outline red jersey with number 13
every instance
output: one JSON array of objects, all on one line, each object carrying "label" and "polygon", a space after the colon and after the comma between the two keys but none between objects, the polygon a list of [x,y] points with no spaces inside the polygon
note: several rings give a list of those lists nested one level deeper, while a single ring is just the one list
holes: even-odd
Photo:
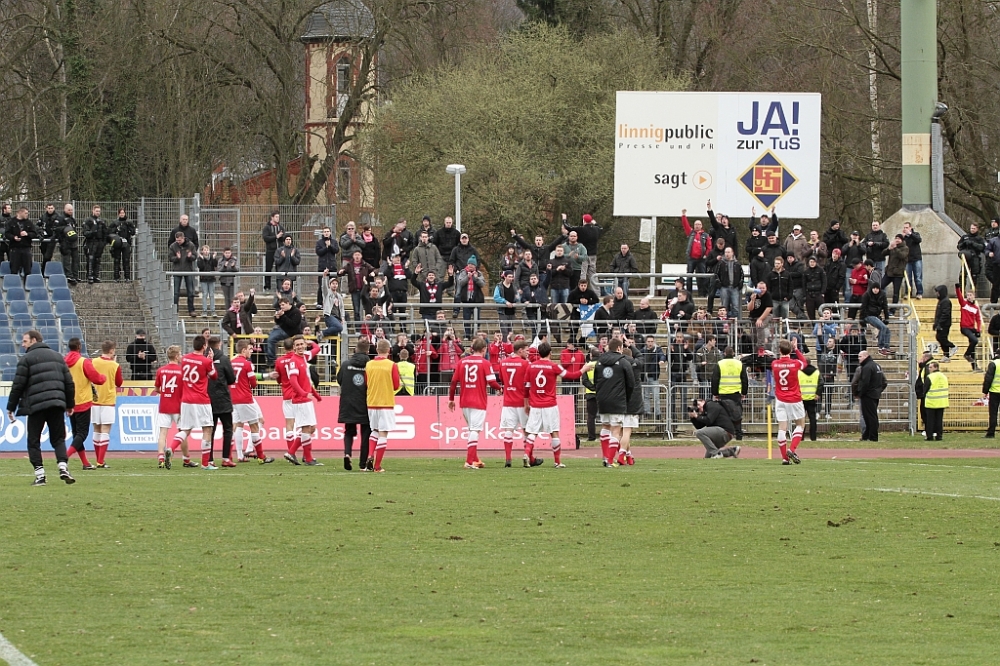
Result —
[{"label": "red jersey with number 13", "polygon": [[546,359],[541,359],[530,364],[527,369],[525,385],[528,391],[529,407],[536,408],[555,407],[557,392],[556,387],[558,379],[566,374],[565,370],[559,366]]},{"label": "red jersey with number 13", "polygon": [[473,355],[461,359],[453,375],[449,391],[449,401],[454,400],[456,387],[460,386],[460,407],[482,410],[487,409],[487,383],[494,388],[499,389],[503,388],[497,382],[490,361],[481,356]]},{"label": "red jersey with number 13", "polygon": [[155,387],[159,395],[159,413],[175,415],[180,413],[181,397],[183,392],[182,379],[182,365],[171,363],[158,368],[155,380]]},{"label": "red jersey with number 13", "polygon": [[500,377],[504,386],[503,401],[503,407],[524,407],[527,396],[526,391],[526,374],[530,364],[526,359],[514,355],[500,361]]},{"label": "red jersey with number 13", "polygon": [[181,363],[182,371],[183,394],[182,402],[189,404],[210,404],[210,399],[208,393],[208,379],[218,377],[212,356],[206,357],[202,352],[193,352],[184,356]]},{"label": "red jersey with number 13", "polygon": [[795,403],[803,401],[797,373],[808,365],[808,362],[797,348],[794,352],[797,357],[780,357],[772,361],[771,366],[775,388],[775,398],[779,401],[786,403]]}]

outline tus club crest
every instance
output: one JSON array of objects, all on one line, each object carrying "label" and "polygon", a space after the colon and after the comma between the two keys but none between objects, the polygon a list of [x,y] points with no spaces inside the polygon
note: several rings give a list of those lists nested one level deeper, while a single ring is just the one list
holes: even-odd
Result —
[{"label": "tus club crest", "polygon": [[740,176],[739,181],[750,194],[765,208],[769,208],[773,205],[798,182],[798,178],[773,155],[772,151],[766,151],[751,167]]}]

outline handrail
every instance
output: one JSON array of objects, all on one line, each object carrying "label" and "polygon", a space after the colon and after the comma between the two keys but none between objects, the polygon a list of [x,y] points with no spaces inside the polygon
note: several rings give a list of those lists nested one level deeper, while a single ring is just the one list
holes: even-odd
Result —
[{"label": "handrail", "polygon": [[[843,309],[856,309],[861,307],[861,303],[823,303],[818,308],[819,313],[828,308],[838,312]],[[911,314],[915,312],[915,308],[909,303],[900,303],[896,304],[887,304],[890,312],[901,310],[903,318],[909,318]]]},{"label": "handrail", "polygon": [[[963,268],[960,278],[960,287],[963,292],[963,296],[970,291],[969,285],[971,285],[971,291],[976,295],[977,287],[974,278],[968,265],[967,259],[964,254],[960,254],[960,259]],[[980,343],[977,349],[977,353],[983,358],[977,360],[981,361],[984,366],[992,359],[992,345],[983,344],[982,338],[986,335],[987,327],[982,314],[982,308],[979,308],[980,330]]]},{"label": "handrail", "polygon": [[903,278],[906,286],[906,297],[907,303],[910,307],[909,317],[917,322],[918,331],[919,329],[920,323],[919,316],[916,309],[913,305],[913,285],[906,271],[905,270]]}]

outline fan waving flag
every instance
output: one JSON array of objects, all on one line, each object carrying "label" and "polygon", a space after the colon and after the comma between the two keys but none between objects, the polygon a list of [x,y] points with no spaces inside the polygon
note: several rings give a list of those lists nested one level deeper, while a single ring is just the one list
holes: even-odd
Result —
[{"label": "fan waving flag", "polygon": [[[595,314],[600,305],[601,304],[592,304],[588,305],[580,305],[580,318],[581,322],[592,322]],[[581,323],[580,330],[580,336],[586,338],[594,335],[594,327],[592,323]]]}]

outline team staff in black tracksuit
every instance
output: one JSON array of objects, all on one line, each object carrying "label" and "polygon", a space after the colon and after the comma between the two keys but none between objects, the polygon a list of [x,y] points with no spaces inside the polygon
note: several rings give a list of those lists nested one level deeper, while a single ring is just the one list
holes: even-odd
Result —
[{"label": "team staff in black tracksuit", "polygon": [[12,422],[15,415],[27,415],[27,444],[29,459],[34,469],[34,486],[45,486],[46,479],[40,445],[41,434],[44,427],[48,425],[50,442],[55,452],[60,478],[70,485],[75,481],[69,473],[67,465],[65,414],[75,406],[75,389],[72,377],[62,356],[42,342],[41,333],[33,330],[22,335],[22,343],[27,352],[19,359],[7,404],[8,416]]},{"label": "team staff in black tracksuit", "polygon": [[41,215],[36,226],[40,240],[40,249],[42,257],[41,262],[41,269],[44,276],[46,264],[52,260],[56,244],[56,238],[61,222],[53,204],[47,204],[45,211]]},{"label": "team staff in black tracksuit", "polygon": [[79,227],[74,215],[74,207],[70,204],[65,204],[60,223],[57,229],[56,238],[59,248],[63,267],[69,284],[76,285],[80,277],[79,234]]},{"label": "team staff in black tracksuit", "polygon": [[597,395],[598,410],[602,417],[602,441],[608,437],[608,446],[604,453],[605,465],[611,465],[614,461],[623,431],[624,416],[628,413],[628,405],[633,393],[638,388],[631,362],[620,353],[622,346],[621,340],[613,337],[608,344],[608,351],[601,355],[597,362],[594,375]]},{"label": "team staff in black tracksuit", "polygon": [[[229,358],[221,349],[221,337],[213,335],[208,340],[212,353],[216,371],[218,376],[214,379],[209,378],[208,389],[213,415],[213,427],[221,421],[223,434],[222,467],[236,467],[231,459],[233,435],[233,406],[230,388],[236,381],[235,373]],[[214,461],[214,443],[210,443],[211,451],[209,460]],[[219,431],[214,428],[213,433]]]},{"label": "team staff in black tracksuit", "polygon": [[84,223],[83,232],[87,257],[87,275],[88,283],[101,283],[100,276],[101,259],[108,240],[108,228],[101,215],[101,209],[98,205],[92,208],[92,216]]},{"label": "team staff in black tracksuit", "polygon": [[857,372],[857,383],[852,385],[854,395],[860,399],[861,413],[863,421],[863,428],[861,441],[878,441],[879,431],[878,405],[881,395],[887,384],[881,368],[865,350],[859,354],[860,365]]},{"label": "team staff in black tracksuit", "polygon": [[32,240],[38,236],[35,226],[28,218],[28,209],[22,206],[17,211],[14,217],[7,222],[3,235],[9,247],[10,265],[11,274],[22,274],[22,282],[26,281],[26,276],[30,274],[32,265],[31,248]]},{"label": "team staff in black tracksuit", "polygon": [[133,240],[137,232],[135,223],[128,219],[125,209],[120,209],[117,218],[111,225],[109,230],[110,236],[110,251],[114,261],[114,278],[116,282],[130,280],[132,276],[132,250]]},{"label": "team staff in black tracksuit", "polygon": [[354,354],[348,358],[337,375],[337,381],[340,387],[340,396],[338,422],[344,424],[344,469],[350,471],[352,467],[353,442],[360,425],[360,469],[365,470],[369,454],[369,441],[371,434],[367,406],[366,366],[369,360],[369,341],[362,337],[358,342]]}]

